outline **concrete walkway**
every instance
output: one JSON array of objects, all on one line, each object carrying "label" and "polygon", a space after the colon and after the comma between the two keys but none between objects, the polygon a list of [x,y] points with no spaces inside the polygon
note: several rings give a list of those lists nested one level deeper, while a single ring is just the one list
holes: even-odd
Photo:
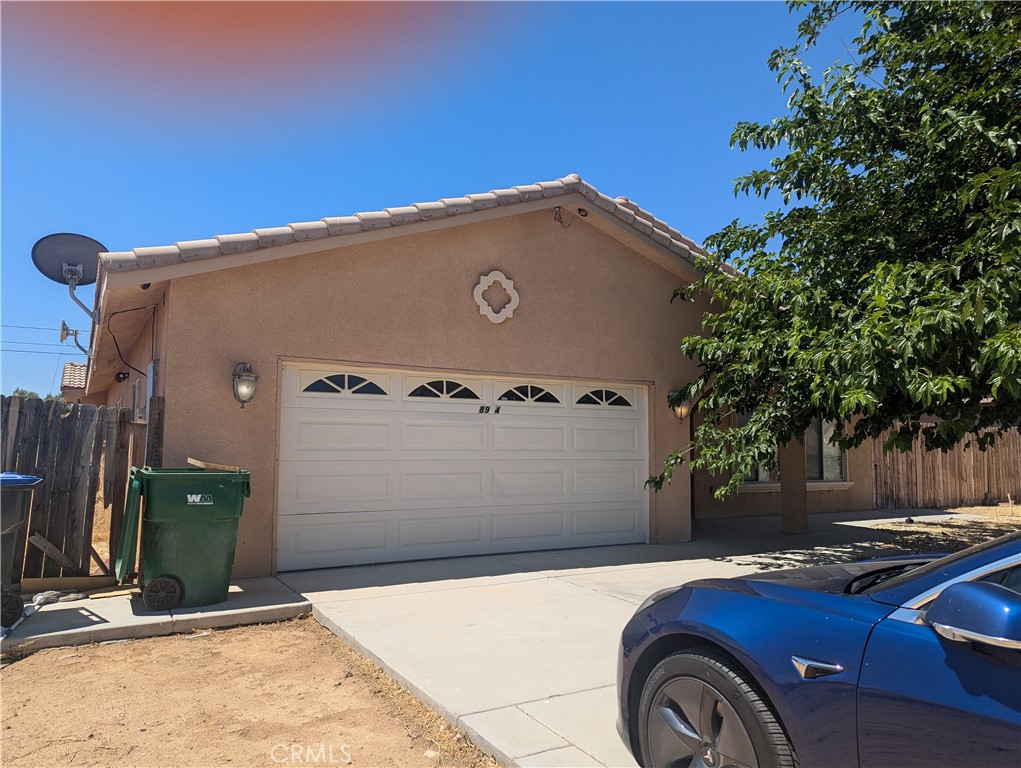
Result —
[{"label": "concrete walkway", "polygon": [[[463,558],[288,573],[278,578],[313,604],[314,617],[382,667],[421,700],[466,731],[478,745],[508,766],[634,766],[616,733],[615,661],[620,630],[643,599],[655,590],[697,578],[740,575],[762,569],[858,559],[876,554],[876,543],[893,537],[868,527],[881,520],[903,519],[905,512],[855,514],[812,515],[812,532],[799,536],[780,535],[778,518],[748,518],[698,522],[694,542],[677,545],[635,545]],[[915,518],[927,513],[913,510]]]},{"label": "concrete walkway", "polygon": [[146,608],[137,589],[119,588],[95,591],[88,599],[46,605],[22,621],[0,645],[4,652],[16,650],[25,651],[62,646],[166,635],[197,630],[271,622],[295,617],[309,610],[310,603],[272,577],[240,579],[231,584],[226,603],[199,608],[178,609],[154,612]]}]

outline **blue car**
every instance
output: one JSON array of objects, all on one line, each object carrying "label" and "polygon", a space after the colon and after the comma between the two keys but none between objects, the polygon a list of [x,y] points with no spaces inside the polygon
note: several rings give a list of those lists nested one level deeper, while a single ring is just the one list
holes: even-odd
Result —
[{"label": "blue car", "polygon": [[949,556],[901,557],[850,564],[768,572],[742,578],[701,580],[658,592],[643,602],[623,631],[618,666],[619,734],[640,765],[700,768],[752,767],[901,768],[968,765],[1021,767],[1021,534],[1011,534]]}]

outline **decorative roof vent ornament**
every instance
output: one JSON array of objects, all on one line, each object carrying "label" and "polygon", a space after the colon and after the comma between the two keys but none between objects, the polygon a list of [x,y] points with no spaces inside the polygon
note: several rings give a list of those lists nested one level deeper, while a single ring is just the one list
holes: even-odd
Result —
[{"label": "decorative roof vent ornament", "polygon": [[[492,322],[498,324],[513,316],[513,311],[519,306],[520,297],[514,286],[513,280],[508,279],[500,270],[495,270],[486,275],[481,276],[479,282],[474,290],[474,298],[480,309],[480,314],[484,315]],[[503,290],[499,292],[495,287],[497,283]]]}]

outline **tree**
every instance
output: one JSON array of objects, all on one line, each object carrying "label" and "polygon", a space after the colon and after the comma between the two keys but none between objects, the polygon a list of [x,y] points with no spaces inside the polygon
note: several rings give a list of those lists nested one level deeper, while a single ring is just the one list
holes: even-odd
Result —
[{"label": "tree", "polygon": [[42,398],[38,393],[20,387],[16,387],[13,391],[11,396],[27,399],[42,399],[45,401],[57,401],[61,403],[61,410],[65,413],[70,410],[70,406],[64,399],[63,395],[51,393]]},{"label": "tree", "polygon": [[[704,335],[683,338],[680,350],[700,364],[700,376],[674,398],[677,403],[693,400],[702,419],[690,444],[671,454],[649,484],[658,489],[683,462],[732,478],[716,491],[719,498],[734,492],[755,464],[774,465],[774,448],[801,436],[815,416],[839,424],[835,440],[847,449],[888,432],[885,449],[908,450],[919,436],[926,449],[947,449],[971,437],[982,451],[1007,429],[1016,429],[1021,415],[1021,161],[1021,4],[992,2],[843,2],[789,4],[789,11],[803,12],[795,45],[775,50],[768,61],[788,99],[789,114],[766,124],[742,122],[734,130],[732,145],[777,153],[768,167],[737,179],[735,194],[778,195],[783,204],[752,225],[735,220],[707,239],[698,282],[675,293],[675,300],[708,293],[714,302],[703,318]],[[856,13],[862,24],[851,63],[831,66],[817,80],[802,59],[838,14]],[[746,414],[746,424],[734,426],[734,412]]]}]

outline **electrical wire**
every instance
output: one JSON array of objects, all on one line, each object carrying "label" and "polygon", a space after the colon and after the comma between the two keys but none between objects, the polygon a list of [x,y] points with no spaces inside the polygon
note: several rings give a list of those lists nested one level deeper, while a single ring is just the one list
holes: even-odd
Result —
[{"label": "electrical wire", "polygon": [[48,351],[26,350],[4,349],[0,348],[0,352],[4,354],[12,354],[16,353],[44,355],[51,355],[72,357],[79,356],[86,356],[82,353],[78,352],[52,352]]},{"label": "electrical wire", "polygon": [[69,345],[65,343],[55,343],[33,342],[9,339],[5,339],[5,343],[32,346],[43,346],[69,348]]},{"label": "electrical wire", "polygon": [[147,378],[147,374],[133,366],[125,360],[116,337],[112,328],[112,319],[118,315],[131,312],[140,311],[146,309],[153,309],[153,317],[155,317],[155,310],[158,304],[152,304],[145,306],[123,310],[111,313],[107,321],[107,327],[115,346],[120,361],[128,368],[142,376]]}]

